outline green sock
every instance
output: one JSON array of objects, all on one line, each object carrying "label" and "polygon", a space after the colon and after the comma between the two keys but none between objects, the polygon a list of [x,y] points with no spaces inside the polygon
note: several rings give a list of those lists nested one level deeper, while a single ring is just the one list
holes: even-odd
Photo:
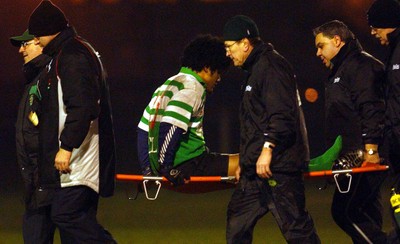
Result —
[{"label": "green sock", "polygon": [[321,155],[315,158],[311,159],[309,164],[308,166],[308,170],[309,172],[314,171],[326,170],[330,170],[332,167],[333,162],[337,159],[342,148],[342,137],[339,135],[336,139],[333,145],[326,151]]}]

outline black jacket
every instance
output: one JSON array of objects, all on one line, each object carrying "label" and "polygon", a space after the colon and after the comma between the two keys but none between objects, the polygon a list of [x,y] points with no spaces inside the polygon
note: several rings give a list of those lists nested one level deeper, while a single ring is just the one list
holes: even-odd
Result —
[{"label": "black jacket", "polygon": [[293,70],[291,66],[284,57],[274,50],[271,44],[260,43],[256,45],[246,60],[242,67],[247,73],[247,78],[242,87],[242,101],[240,109],[240,133],[241,137],[240,146],[240,164],[243,174],[251,176],[256,174],[256,162],[261,153],[265,141],[273,142],[277,145],[273,151],[271,166],[272,172],[279,172],[283,173],[298,172],[304,168],[309,158],[309,151],[305,124],[301,109],[299,105],[299,97],[297,91],[297,87]]},{"label": "black jacket", "polygon": [[384,65],[372,56],[363,51],[357,40],[351,40],[343,46],[339,52],[331,61],[333,65],[332,71],[326,84],[325,96],[326,122],[326,131],[327,145],[332,145],[335,139],[338,135],[342,135],[343,143],[342,154],[357,149],[364,149],[364,144],[379,144],[382,142],[384,125],[384,99],[383,95]]},{"label": "black jacket", "polygon": [[[43,49],[43,53],[52,57],[51,66],[41,73],[39,87],[42,95],[40,123],[40,152],[39,156],[40,178],[41,185],[45,187],[57,187],[61,184],[59,174],[54,167],[54,158],[60,147],[67,150],[80,147],[86,136],[92,121],[98,117],[99,152],[100,180],[99,193],[103,196],[111,196],[114,190],[115,176],[115,145],[108,83],[105,78],[105,73],[97,52],[84,40],[77,35],[74,29],[70,27],[60,33]],[[59,139],[59,101],[58,84],[61,80],[62,98],[67,114],[63,129]]]},{"label": "black jacket", "polygon": [[390,45],[391,53],[387,63],[386,64],[386,74],[387,78],[386,85],[386,96],[387,108],[386,115],[388,119],[387,124],[391,129],[397,137],[400,137],[400,27],[393,32],[388,35]]},{"label": "black jacket", "polygon": [[24,185],[24,199],[26,204],[26,208],[31,209],[35,209],[50,204],[51,196],[51,191],[40,189],[38,181],[38,167],[37,163],[39,146],[38,138],[39,130],[28,118],[30,112],[35,112],[39,114],[38,99],[34,94],[30,94],[31,88],[37,84],[37,77],[40,72],[50,60],[48,56],[41,54],[23,66],[23,72],[26,79],[26,83],[20,103],[18,108],[18,112],[16,124],[16,143],[17,161],[20,168]]}]

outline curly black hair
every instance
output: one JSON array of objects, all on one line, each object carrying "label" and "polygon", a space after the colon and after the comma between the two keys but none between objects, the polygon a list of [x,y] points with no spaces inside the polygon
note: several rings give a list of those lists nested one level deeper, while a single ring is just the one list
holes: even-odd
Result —
[{"label": "curly black hair", "polygon": [[195,71],[199,72],[205,68],[209,68],[213,72],[217,71],[221,73],[225,71],[231,64],[232,62],[230,58],[226,56],[226,52],[225,48],[224,43],[221,38],[216,37],[209,34],[205,35],[199,35],[194,39],[185,47],[181,61],[181,65],[189,68]]}]

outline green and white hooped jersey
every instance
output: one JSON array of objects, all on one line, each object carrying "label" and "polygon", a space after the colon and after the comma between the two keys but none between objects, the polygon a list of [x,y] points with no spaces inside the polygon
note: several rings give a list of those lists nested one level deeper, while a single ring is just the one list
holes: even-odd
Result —
[{"label": "green and white hooped jersey", "polygon": [[205,82],[194,72],[190,68],[182,67],[180,71],[177,75],[171,77],[153,93],[151,101],[146,108],[140,121],[138,127],[143,130],[149,132],[149,156],[153,172],[156,173],[159,167],[158,162],[158,142],[159,126],[162,121],[177,126],[185,131],[175,154],[174,163],[174,167],[186,161],[202,154],[205,150],[205,143],[203,133],[203,120],[206,95]]}]

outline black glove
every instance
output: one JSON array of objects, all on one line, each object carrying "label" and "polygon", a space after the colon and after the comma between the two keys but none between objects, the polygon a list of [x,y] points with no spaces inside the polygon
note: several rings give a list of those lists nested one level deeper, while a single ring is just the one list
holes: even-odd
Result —
[{"label": "black glove", "polygon": [[185,180],[189,180],[190,178],[190,176],[185,175],[179,170],[175,169],[171,167],[161,167],[160,172],[164,177],[168,179],[174,186],[177,186],[185,184]]}]

